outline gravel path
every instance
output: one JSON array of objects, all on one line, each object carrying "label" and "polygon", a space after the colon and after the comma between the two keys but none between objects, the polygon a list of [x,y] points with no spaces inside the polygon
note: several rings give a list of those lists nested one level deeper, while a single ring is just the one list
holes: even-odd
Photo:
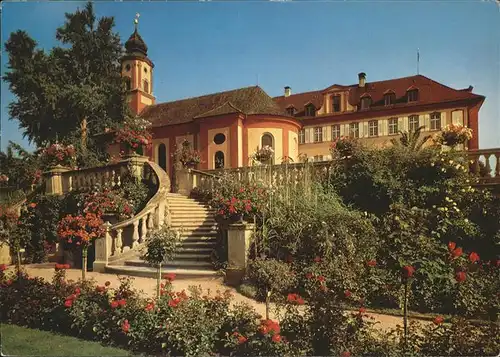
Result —
[{"label": "gravel path", "polygon": [[[233,303],[244,302],[252,306],[260,315],[265,316],[265,304],[246,297],[237,292],[235,289],[224,285],[222,278],[199,280],[183,279],[173,280],[173,289],[176,291],[187,290],[189,286],[200,286],[205,291],[210,290],[213,295],[218,290],[222,292],[229,290],[233,293]],[[379,329],[386,330],[394,328],[398,325],[402,325],[402,317],[372,313],[367,313],[368,316],[373,318],[377,323],[376,325]],[[41,277],[49,281],[51,280],[54,272],[54,263],[48,263],[46,264],[41,264],[25,265],[24,267],[30,276],[34,276]],[[156,280],[151,278],[133,277],[133,287],[141,291],[148,296],[154,296],[156,288]],[[119,279],[117,275],[101,273],[87,272],[87,278],[95,280],[98,284],[102,285],[109,280],[111,287],[117,287],[119,284]],[[78,280],[81,276],[81,270],[69,269],[66,276],[68,280]],[[271,307],[270,317],[275,318],[274,308]],[[10,266],[9,270],[15,269]]]}]

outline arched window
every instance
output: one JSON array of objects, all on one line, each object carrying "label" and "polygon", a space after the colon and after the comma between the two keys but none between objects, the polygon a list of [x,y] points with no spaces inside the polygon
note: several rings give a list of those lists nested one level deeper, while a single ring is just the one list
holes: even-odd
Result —
[{"label": "arched window", "polygon": [[225,157],[223,152],[221,151],[216,151],[214,159],[215,169],[219,169],[224,168],[225,164]]},{"label": "arched window", "polygon": [[144,92],[149,93],[149,82],[145,79],[143,82],[143,88]]},{"label": "arched window", "polygon": [[159,145],[158,150],[158,164],[163,170],[167,171],[167,156],[165,143],[164,145],[163,143]]},{"label": "arched window", "polygon": [[127,76],[126,78],[125,76],[125,82],[126,90],[131,90],[131,78]]},{"label": "arched window", "polygon": [[[270,148],[274,150],[274,137],[269,133],[264,133],[261,139],[261,148],[264,148],[265,146],[269,146]],[[272,165],[274,162],[274,154],[271,158],[266,164],[268,164]]]}]

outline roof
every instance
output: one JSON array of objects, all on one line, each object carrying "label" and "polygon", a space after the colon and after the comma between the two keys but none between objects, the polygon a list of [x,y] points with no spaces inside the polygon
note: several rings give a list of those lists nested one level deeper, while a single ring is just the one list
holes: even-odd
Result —
[{"label": "roof", "polygon": [[127,51],[127,53],[136,53],[142,55],[147,56],[147,52],[148,50],[147,46],[142,38],[138,32],[136,27],[136,29],[135,30],[126,42],[125,47]]},{"label": "roof", "polygon": [[[298,111],[297,116],[304,115],[304,107],[307,103],[312,102],[318,110],[323,104],[323,93],[336,87],[342,90],[349,90],[349,96],[348,101],[353,106],[358,106],[361,98],[369,95],[372,99],[371,108],[385,107],[384,94],[392,92],[396,94],[396,101],[395,106],[399,107],[410,106],[468,99],[483,99],[485,97],[472,93],[472,87],[458,90],[449,87],[437,82],[422,75],[413,76],[374,82],[366,82],[365,87],[361,87],[357,84],[346,86],[338,85],[334,85],[322,90],[295,94],[287,97],[283,96],[275,97],[274,100],[281,108],[285,109],[292,104]],[[419,98],[417,102],[413,103],[407,103],[406,92],[410,88],[415,88],[419,90]]]},{"label": "roof", "polygon": [[155,126],[172,125],[190,122],[195,119],[220,115],[235,113],[241,113],[249,115],[258,114],[278,115],[290,117],[285,110],[281,109],[270,96],[257,86],[254,86],[222,92],[169,102],[152,105],[145,108],[141,113],[141,117],[150,121]]}]

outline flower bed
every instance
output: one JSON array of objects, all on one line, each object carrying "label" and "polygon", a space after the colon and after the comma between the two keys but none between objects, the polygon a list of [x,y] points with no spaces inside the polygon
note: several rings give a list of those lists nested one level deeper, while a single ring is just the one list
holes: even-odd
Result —
[{"label": "flower bed", "polygon": [[373,329],[363,306],[353,313],[344,313],[339,307],[340,301],[351,297],[340,296],[327,289],[322,289],[323,283],[319,281],[311,286],[311,293],[309,299],[297,294],[290,294],[287,300],[280,306],[279,321],[262,319],[250,307],[238,304],[231,307],[231,297],[229,293],[210,295],[192,287],[189,292],[174,292],[171,287],[172,275],[165,276],[159,299],[148,299],[131,289],[130,280],[123,279],[120,286],[113,287],[108,283],[98,287],[92,282],[71,282],[65,280],[65,267],[58,266],[51,284],[39,278],[31,278],[25,275],[5,274],[5,266],[0,266],[0,322],[13,324],[52,331],[126,348],[136,352],[145,352],[149,355],[175,355],[194,356],[215,354],[233,356],[279,356],[324,355],[344,356],[373,355],[397,356],[403,354],[403,347],[409,353],[427,355],[495,355],[500,347],[498,340],[499,327],[495,324],[475,325],[465,320],[446,320],[437,315],[433,324],[424,327],[411,324],[409,330],[410,342],[403,346],[400,328],[382,336]]}]

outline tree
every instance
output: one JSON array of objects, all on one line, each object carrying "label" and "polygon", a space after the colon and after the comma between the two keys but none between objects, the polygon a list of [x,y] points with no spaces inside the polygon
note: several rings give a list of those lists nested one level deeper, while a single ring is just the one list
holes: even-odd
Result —
[{"label": "tree", "polygon": [[9,184],[14,186],[18,189],[25,190],[29,190],[34,183],[36,183],[37,177],[38,160],[37,156],[27,151],[19,145],[10,141],[5,152],[0,152],[0,163],[1,173],[6,174],[9,178]]},{"label": "tree", "polygon": [[19,30],[11,34],[5,45],[8,58],[8,69],[3,78],[9,85],[11,92],[17,96],[17,100],[9,104],[10,117],[19,121],[19,126],[24,136],[37,145],[42,146],[59,141],[66,144],[75,144],[81,160],[87,155],[102,158],[104,151],[91,137],[122,121],[130,114],[126,100],[126,90],[121,72],[122,47],[118,33],[113,32],[114,17],[103,17],[97,20],[92,3],[88,2],[83,10],[78,10],[74,13],[66,13],[66,23],[56,31],[56,38],[64,46],[54,47],[48,52],[36,48],[38,44],[25,31]]},{"label": "tree", "polygon": [[396,146],[402,146],[407,148],[413,151],[419,151],[432,137],[431,135],[427,135],[421,138],[420,139],[422,129],[424,129],[424,126],[420,126],[414,131],[410,130],[409,132],[400,132],[401,136],[399,139],[391,139],[391,143]]}]

